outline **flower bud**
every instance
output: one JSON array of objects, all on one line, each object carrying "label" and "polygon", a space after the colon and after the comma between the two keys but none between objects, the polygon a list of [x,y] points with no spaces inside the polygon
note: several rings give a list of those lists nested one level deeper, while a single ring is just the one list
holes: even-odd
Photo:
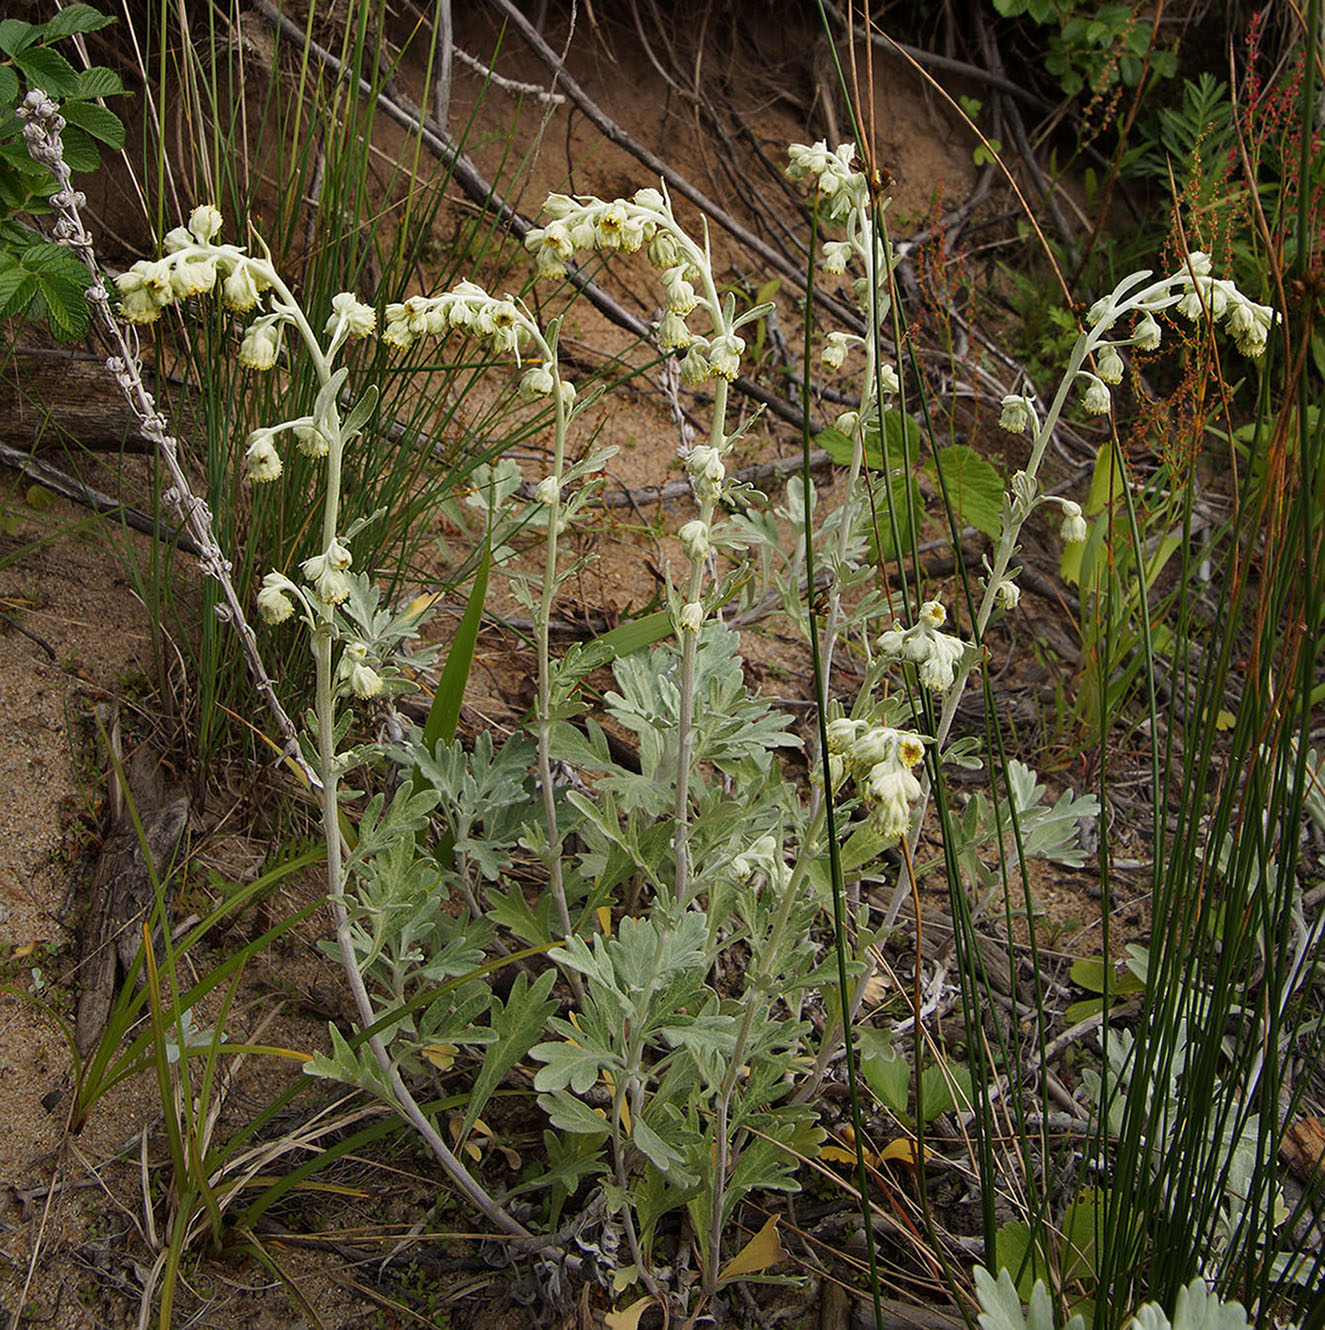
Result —
[{"label": "flower bud", "polygon": [[1111,345],[1106,345],[1100,349],[1096,364],[1098,377],[1107,384],[1117,384],[1121,382],[1124,371],[1124,364],[1116,348]]},{"label": "flower bud", "polygon": [[649,242],[647,249],[647,256],[650,263],[655,269],[665,270],[685,264],[685,258],[681,247],[673,234],[668,230],[659,228]]},{"label": "flower bud", "polygon": [[867,730],[853,741],[845,754],[847,767],[857,779],[861,779],[876,766],[891,762],[894,756],[896,747],[896,731],[886,727],[877,727]]},{"label": "flower bud", "polygon": [[881,392],[887,394],[897,394],[900,390],[900,380],[894,367],[886,363],[881,363],[878,368],[878,385]]},{"label": "flower bud", "polygon": [[241,259],[225,279],[222,288],[222,300],[226,307],[238,313],[247,313],[257,305],[261,290],[265,288],[266,283],[259,284],[259,280],[252,270],[252,263]]},{"label": "flower bud", "polygon": [[1132,340],[1133,346],[1142,351],[1153,351],[1159,347],[1161,340],[1161,327],[1148,311],[1137,323],[1133,331]]},{"label": "flower bud", "polygon": [[383,682],[379,674],[366,664],[357,664],[352,667],[349,676],[350,687],[354,695],[362,699],[366,699],[376,696],[382,691]]},{"label": "flower bud", "polygon": [[306,457],[315,458],[326,456],[329,451],[328,439],[317,426],[301,424],[293,427],[293,433],[298,451]]},{"label": "flower bud", "polygon": [[278,624],[291,617],[294,611],[293,603],[285,593],[290,584],[284,576],[274,571],[264,576],[263,585],[257,596],[257,607],[260,617],[267,623],[273,625]]},{"label": "flower bud", "polygon": [[542,365],[535,365],[526,371],[521,380],[518,394],[526,400],[533,400],[551,395],[556,385],[554,376],[548,368]]},{"label": "flower bud", "polygon": [[697,386],[707,381],[712,376],[712,368],[705,353],[706,344],[702,338],[692,341],[680,366],[680,374],[683,382],[690,386]]},{"label": "flower bud", "polygon": [[246,474],[253,483],[270,483],[278,479],[282,473],[283,467],[280,457],[272,443],[272,431],[264,429],[256,431],[249,436],[245,462]]},{"label": "flower bud", "polygon": [[685,523],[680,529],[678,534],[683,554],[692,563],[699,563],[707,557],[711,549],[708,527],[703,521],[696,519]]},{"label": "flower bud", "polygon": [[919,663],[918,678],[921,685],[934,693],[946,693],[953,685],[957,666],[965,653],[965,645],[961,640],[948,634],[935,633],[928,639],[928,652],[925,659]]},{"label": "flower bud", "polygon": [[844,273],[848,262],[852,256],[853,246],[849,241],[829,241],[824,244],[823,249],[822,265],[825,272],[831,275],[840,275]]},{"label": "flower bud", "polygon": [[745,351],[745,340],[734,334],[723,334],[714,339],[710,351],[710,360],[714,374],[729,381],[733,381],[739,371],[741,354]]},{"label": "flower bud", "polygon": [[663,277],[666,310],[684,317],[689,314],[699,301],[692,283],[684,276],[686,270],[684,264],[665,270]]},{"label": "flower bud", "polygon": [[1108,388],[1099,379],[1091,375],[1081,401],[1082,407],[1088,414],[1099,415],[1108,414],[1111,408],[1111,398]]},{"label": "flower bud", "polygon": [[830,754],[841,754],[846,752],[864,727],[864,723],[847,718],[838,718],[827,723],[827,747]]},{"label": "flower bud", "polygon": [[376,327],[376,312],[372,307],[359,301],[352,292],[341,292],[333,296],[332,305],[333,312],[326,324],[324,330],[327,336],[334,336],[338,329],[344,326],[348,337],[352,339],[362,339],[371,335]]},{"label": "flower bud", "polygon": [[839,370],[844,363],[852,340],[849,335],[835,330],[829,334],[820,358],[822,363],[831,370]]},{"label": "flower bud", "polygon": [[540,481],[536,487],[534,497],[536,502],[549,506],[559,501],[561,490],[558,480],[554,476],[549,476]]},{"label": "flower bud", "polygon": [[924,751],[923,741],[919,735],[912,732],[899,732],[897,746],[897,758],[907,768],[913,768],[923,759]]},{"label": "flower bud", "polygon": [[121,296],[118,313],[127,322],[134,325],[147,325],[157,320],[164,302],[158,300],[155,295],[146,285],[141,273],[132,268],[114,279]]},{"label": "flower bud", "polygon": [[250,326],[242,340],[238,357],[241,367],[259,372],[270,370],[275,365],[280,345],[280,337],[277,329],[269,320],[261,319]]},{"label": "flower bud", "polygon": [[1019,602],[1021,593],[1017,584],[1010,579],[1003,579],[997,586],[995,592],[995,604],[1000,608],[1006,611],[1010,611],[1016,608]]},{"label": "flower bud", "polygon": [[1084,542],[1090,534],[1080,505],[1073,501],[1060,499],[1058,501],[1064,517],[1059,531],[1062,539],[1066,544],[1074,544]]},{"label": "flower bud", "polygon": [[303,562],[302,569],[305,577],[312,586],[316,597],[325,604],[338,604],[347,599],[350,593],[350,587],[348,579],[343,571],[329,566],[323,556],[315,556]]},{"label": "flower bud", "polygon": [[217,261],[215,256],[205,255],[196,256],[178,261],[172,265],[172,287],[175,295],[180,298],[190,298],[210,291],[215,285],[217,273]]},{"label": "flower bud", "polygon": [[664,197],[660,191],[649,187],[638,189],[633,197],[634,203],[640,207],[659,213],[666,213],[666,205]]},{"label": "flower bud", "polygon": [[660,350],[667,351],[682,349],[688,346],[691,340],[691,335],[686,325],[684,316],[669,309],[665,311],[658,325],[657,343]]},{"label": "flower bud", "polygon": [[678,629],[683,632],[699,633],[703,625],[705,617],[704,608],[701,602],[688,602],[681,607],[678,616]]},{"label": "flower bud", "polygon": [[1192,289],[1178,301],[1177,310],[1182,316],[1193,322],[1197,321],[1202,317],[1203,307],[1200,295]]},{"label": "flower bud", "polygon": [[999,423],[1001,428],[1013,433],[1022,433],[1034,420],[1031,402],[1028,397],[1014,394],[1009,394],[1002,399],[1002,412]]},{"label": "flower bud", "polygon": [[946,621],[946,610],[941,601],[931,600],[922,604],[919,613],[919,621],[933,629],[941,628]]},{"label": "flower bud", "polygon": [[213,204],[204,204],[195,208],[191,214],[188,224],[188,229],[199,244],[207,244],[214,240],[222,228],[223,222],[222,215]]},{"label": "flower bud", "polygon": [[563,220],[581,207],[570,196],[559,193],[550,193],[544,203],[542,212],[554,220]]}]

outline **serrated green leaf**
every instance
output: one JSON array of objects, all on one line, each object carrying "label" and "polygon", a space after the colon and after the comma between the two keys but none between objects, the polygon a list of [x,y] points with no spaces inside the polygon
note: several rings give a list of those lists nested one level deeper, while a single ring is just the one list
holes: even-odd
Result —
[{"label": "serrated green leaf", "polygon": [[73,95],[80,99],[95,99],[124,94],[123,84],[118,74],[105,66],[94,66],[79,72],[78,85]]},{"label": "serrated green leaf", "polygon": [[71,100],[63,104],[62,113],[69,124],[78,126],[93,138],[116,150],[124,147],[125,137],[124,125],[116,115],[94,102]]},{"label": "serrated green leaf", "polygon": [[60,10],[42,26],[42,38],[49,41],[74,35],[98,31],[114,22],[112,17],[101,13],[88,4],[75,3]]},{"label": "serrated green leaf", "polygon": [[21,254],[22,265],[38,275],[60,276],[76,280],[87,280],[86,270],[82,262],[64,246],[51,241],[40,241],[26,247]]},{"label": "serrated green leaf", "polygon": [[29,88],[41,88],[51,97],[64,98],[74,93],[78,85],[78,73],[64,56],[49,47],[27,46],[14,53],[14,63],[22,73]]},{"label": "serrated green leaf", "polygon": [[37,39],[38,31],[34,25],[18,19],[6,19],[0,22],[0,50],[12,55]]},{"label": "serrated green leaf", "polygon": [[37,289],[35,276],[21,267],[14,267],[0,273],[0,319],[22,314],[26,311],[36,293]]},{"label": "serrated green leaf", "polygon": [[8,65],[0,65],[0,106],[11,107],[18,99],[21,85],[14,71]]},{"label": "serrated green leaf", "polygon": [[996,540],[1000,532],[1004,487],[998,471],[969,445],[953,444],[939,450],[926,467],[937,483],[940,474],[949,501],[958,519]]},{"label": "serrated green leaf", "polygon": [[65,160],[71,171],[78,174],[87,174],[99,170],[101,163],[100,153],[93,139],[82,130],[71,125],[66,127],[62,136]]}]

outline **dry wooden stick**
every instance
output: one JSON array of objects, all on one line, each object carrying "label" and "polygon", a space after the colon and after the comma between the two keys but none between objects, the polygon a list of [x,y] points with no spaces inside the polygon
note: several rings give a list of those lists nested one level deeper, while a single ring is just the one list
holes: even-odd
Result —
[{"label": "dry wooden stick", "polygon": [[10,466],[29,479],[72,501],[104,514],[113,513],[132,529],[160,538],[164,543],[173,544],[195,557],[201,554],[201,548],[195,539],[182,527],[174,527],[120,502],[44,461],[0,441],[0,463]]}]

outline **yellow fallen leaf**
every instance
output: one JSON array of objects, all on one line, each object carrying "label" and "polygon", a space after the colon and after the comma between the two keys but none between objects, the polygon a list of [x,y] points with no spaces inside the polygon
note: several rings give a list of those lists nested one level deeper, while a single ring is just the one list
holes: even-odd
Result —
[{"label": "yellow fallen leaf", "polygon": [[[877,1158],[880,1162],[888,1160],[896,1160],[914,1168],[918,1166],[917,1142],[909,1138],[897,1138],[884,1147],[878,1154]],[[927,1157],[930,1152],[926,1151]]]},{"label": "yellow fallen leaf", "polygon": [[607,1330],[636,1330],[643,1313],[654,1301],[652,1295],[644,1295],[628,1306],[620,1311],[609,1311],[604,1316],[604,1324]]},{"label": "yellow fallen leaf", "polygon": [[724,1268],[719,1275],[719,1285],[744,1276],[760,1272],[777,1264],[785,1258],[785,1253],[781,1246],[777,1230],[779,1216],[771,1216],[763,1226]]},{"label": "yellow fallen leaf", "polygon": [[440,598],[440,593],[422,593],[409,602],[404,611],[404,615],[410,618],[419,618],[431,608]]},{"label": "yellow fallen leaf", "polygon": [[458,1047],[452,1044],[429,1044],[421,1047],[420,1051],[427,1061],[440,1070],[445,1071],[450,1069],[454,1064]]},{"label": "yellow fallen leaf", "polygon": [[596,912],[600,929],[603,935],[609,939],[612,935],[612,915],[610,906],[599,906]]}]

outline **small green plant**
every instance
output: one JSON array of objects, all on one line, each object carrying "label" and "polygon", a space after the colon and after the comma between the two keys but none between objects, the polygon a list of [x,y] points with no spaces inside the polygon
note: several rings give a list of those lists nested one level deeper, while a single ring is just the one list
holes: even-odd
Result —
[{"label": "small green plant", "polygon": [[1070,0],[994,0],[996,10],[1005,18],[1028,16],[1034,23],[1050,28],[1049,48],[1043,64],[1069,98],[1085,90],[1097,96],[1105,94],[1116,84],[1133,88],[1139,86],[1148,64],[1151,78],[1171,78],[1178,69],[1174,50],[1154,42],[1153,22],[1132,5],[1122,3],[1082,6]]},{"label": "small green plant", "polygon": [[51,214],[52,196],[59,188],[48,169],[30,156],[23,135],[24,123],[16,113],[28,89],[39,89],[62,102],[64,157],[72,173],[94,173],[101,165],[99,144],[117,150],[124,146],[124,126],[101,102],[124,92],[119,76],[102,65],[77,71],[56,46],[69,38],[98,31],[114,21],[86,4],[70,4],[40,25],[13,18],[0,19],[0,316],[47,322],[55,337],[72,341],[85,335],[89,326],[83,265],[76,256],[22,219]]}]

